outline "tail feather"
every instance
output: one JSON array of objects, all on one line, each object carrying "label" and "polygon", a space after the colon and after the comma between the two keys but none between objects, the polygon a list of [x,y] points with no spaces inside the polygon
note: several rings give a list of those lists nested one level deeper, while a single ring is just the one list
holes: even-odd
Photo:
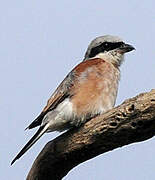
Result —
[{"label": "tail feather", "polygon": [[47,124],[45,125],[40,127],[33,137],[28,141],[28,142],[17,155],[13,160],[11,163],[11,165],[25,153],[38,139],[46,132],[48,127]]},{"label": "tail feather", "polygon": [[43,117],[44,117],[45,113],[41,113],[28,127],[27,126],[25,130],[34,128],[40,125],[41,125]]}]

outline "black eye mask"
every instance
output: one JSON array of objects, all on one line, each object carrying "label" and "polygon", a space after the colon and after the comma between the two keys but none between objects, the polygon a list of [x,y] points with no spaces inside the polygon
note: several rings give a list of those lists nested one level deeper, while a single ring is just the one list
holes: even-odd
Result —
[{"label": "black eye mask", "polygon": [[100,45],[93,48],[92,49],[90,53],[89,58],[95,57],[96,55],[102,52],[109,51],[120,47],[125,43],[121,42],[105,42],[101,44]]}]

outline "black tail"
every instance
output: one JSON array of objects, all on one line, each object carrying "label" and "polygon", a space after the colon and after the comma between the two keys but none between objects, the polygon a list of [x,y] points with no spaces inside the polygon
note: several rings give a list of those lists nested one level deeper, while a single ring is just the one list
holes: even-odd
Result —
[{"label": "black tail", "polygon": [[41,125],[43,117],[45,116],[45,113],[42,113],[31,123],[25,130],[34,128],[40,125]]},{"label": "black tail", "polygon": [[13,160],[11,163],[11,165],[25,153],[38,139],[45,133],[48,127],[47,124],[45,125],[40,127],[33,137],[28,141],[28,142],[17,155]]}]

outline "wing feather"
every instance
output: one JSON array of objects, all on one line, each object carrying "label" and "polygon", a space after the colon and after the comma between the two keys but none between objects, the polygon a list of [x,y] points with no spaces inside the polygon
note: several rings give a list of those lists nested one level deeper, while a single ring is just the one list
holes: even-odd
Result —
[{"label": "wing feather", "polygon": [[56,90],[49,99],[46,106],[45,107],[38,117],[25,129],[30,129],[34,128],[38,126],[42,123],[42,120],[47,113],[52,110],[56,108],[58,104],[62,102],[65,98],[72,96],[71,92],[70,90],[73,84],[75,78],[74,73],[75,72],[71,71],[62,82],[58,87]]},{"label": "wing feather", "polygon": [[58,87],[54,93],[52,95],[48,101],[47,104],[41,113],[26,129],[31,129],[35,127],[40,125],[42,122],[42,120],[47,113],[52,110],[56,108],[58,104],[59,104],[66,98],[70,97],[74,95],[74,88],[75,88],[74,84],[76,84],[80,76],[84,78],[86,77],[81,75],[83,74],[81,73],[85,72],[86,69],[92,66],[96,66],[101,63],[104,63],[105,61],[101,59],[97,58],[89,60],[85,61],[84,61],[77,65],[66,77]]}]

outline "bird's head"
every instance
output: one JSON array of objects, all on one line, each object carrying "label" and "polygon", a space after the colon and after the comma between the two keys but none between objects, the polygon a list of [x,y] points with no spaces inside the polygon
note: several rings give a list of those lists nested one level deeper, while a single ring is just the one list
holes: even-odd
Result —
[{"label": "bird's head", "polygon": [[100,58],[113,64],[117,66],[120,66],[124,58],[124,54],[131,51],[135,49],[134,47],[130,45],[123,42],[123,40],[116,36],[106,35],[105,36],[101,36],[94,39],[89,45],[84,58],[84,61],[87,60],[95,58]]}]

